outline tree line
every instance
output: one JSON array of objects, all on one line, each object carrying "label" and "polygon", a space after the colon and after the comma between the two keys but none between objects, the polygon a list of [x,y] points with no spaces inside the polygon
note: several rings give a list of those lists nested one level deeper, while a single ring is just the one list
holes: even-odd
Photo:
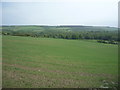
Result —
[{"label": "tree line", "polygon": [[55,38],[70,39],[89,39],[104,40],[113,40],[118,41],[118,38],[117,31],[81,31],[77,32],[76,30],[76,32],[70,31],[72,32],[66,31],[68,32],[53,31],[48,31],[38,32],[34,32],[30,31],[32,32],[20,31],[6,31],[8,30],[2,32],[3,35],[21,36],[25,36],[38,37],[51,38]]}]

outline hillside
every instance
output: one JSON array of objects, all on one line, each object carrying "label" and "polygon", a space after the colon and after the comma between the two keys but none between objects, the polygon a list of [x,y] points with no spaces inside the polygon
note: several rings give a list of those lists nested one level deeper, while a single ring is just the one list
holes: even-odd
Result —
[{"label": "hillside", "polygon": [[[3,60],[2,63],[3,69],[2,73],[3,77],[3,83],[2,87],[5,88],[13,88],[11,87],[18,88],[91,88],[110,87],[116,87],[118,80],[118,47],[117,45],[98,43],[96,41],[90,40],[68,40],[64,39],[42,38],[25,37],[13,36],[3,36],[3,57],[2,55]],[[107,86],[104,84],[107,83]]]},{"label": "hillside", "polygon": [[32,25],[34,26],[3,26],[2,29],[2,34],[5,35],[20,36],[27,36],[36,37],[51,38],[55,38],[70,39],[88,39],[103,40],[109,40],[111,42],[118,41],[118,32],[117,28],[111,27],[106,27],[84,26],[36,26]]},{"label": "hillside", "polygon": [[37,32],[41,31],[48,30],[53,30],[64,31],[62,30],[67,31],[114,31],[119,29],[114,27],[109,27],[95,26],[76,26],[78,25],[74,26],[75,25],[67,26],[39,26],[35,25],[37,26],[33,25],[26,26],[22,25],[24,26],[20,25],[22,26],[3,26],[2,29],[5,30],[15,30],[15,31],[20,30],[24,30],[35,31],[39,31]]}]

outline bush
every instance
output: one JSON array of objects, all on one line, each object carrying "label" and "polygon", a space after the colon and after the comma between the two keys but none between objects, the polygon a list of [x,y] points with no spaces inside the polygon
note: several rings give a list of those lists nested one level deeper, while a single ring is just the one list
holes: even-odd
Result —
[{"label": "bush", "polygon": [[97,42],[101,43],[110,44],[118,44],[118,42],[113,40],[108,41],[106,40],[98,40]]}]

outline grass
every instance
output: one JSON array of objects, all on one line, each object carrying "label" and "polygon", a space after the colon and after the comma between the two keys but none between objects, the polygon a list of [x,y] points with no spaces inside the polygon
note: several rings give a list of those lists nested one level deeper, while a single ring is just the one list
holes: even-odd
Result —
[{"label": "grass", "polygon": [[2,40],[2,35],[0,35],[0,89],[2,86],[2,42],[1,44]]},{"label": "grass", "polygon": [[80,88],[98,88],[105,83],[102,81],[105,80],[109,82],[117,82],[118,70],[118,47],[117,45],[98,43],[96,41],[86,40],[65,40],[61,39],[43,38],[22,37],[14,36],[3,36],[3,62],[3,87],[6,88],[10,88],[14,87],[19,88],[57,88],[62,87],[67,88],[71,87]]}]

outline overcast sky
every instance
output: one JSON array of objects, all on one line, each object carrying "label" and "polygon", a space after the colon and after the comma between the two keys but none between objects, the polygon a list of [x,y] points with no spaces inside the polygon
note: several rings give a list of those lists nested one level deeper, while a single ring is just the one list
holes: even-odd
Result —
[{"label": "overcast sky", "polygon": [[102,26],[113,26],[117,27],[118,25],[118,1],[120,0],[78,0],[56,0],[57,1],[53,0],[40,0],[39,2],[36,0],[29,0],[31,1],[26,0],[26,2],[13,2],[8,2],[4,0],[3,0],[2,5],[2,24],[4,24],[11,25],[16,24],[39,25],[78,25],[89,25],[95,26],[93,25]]}]

